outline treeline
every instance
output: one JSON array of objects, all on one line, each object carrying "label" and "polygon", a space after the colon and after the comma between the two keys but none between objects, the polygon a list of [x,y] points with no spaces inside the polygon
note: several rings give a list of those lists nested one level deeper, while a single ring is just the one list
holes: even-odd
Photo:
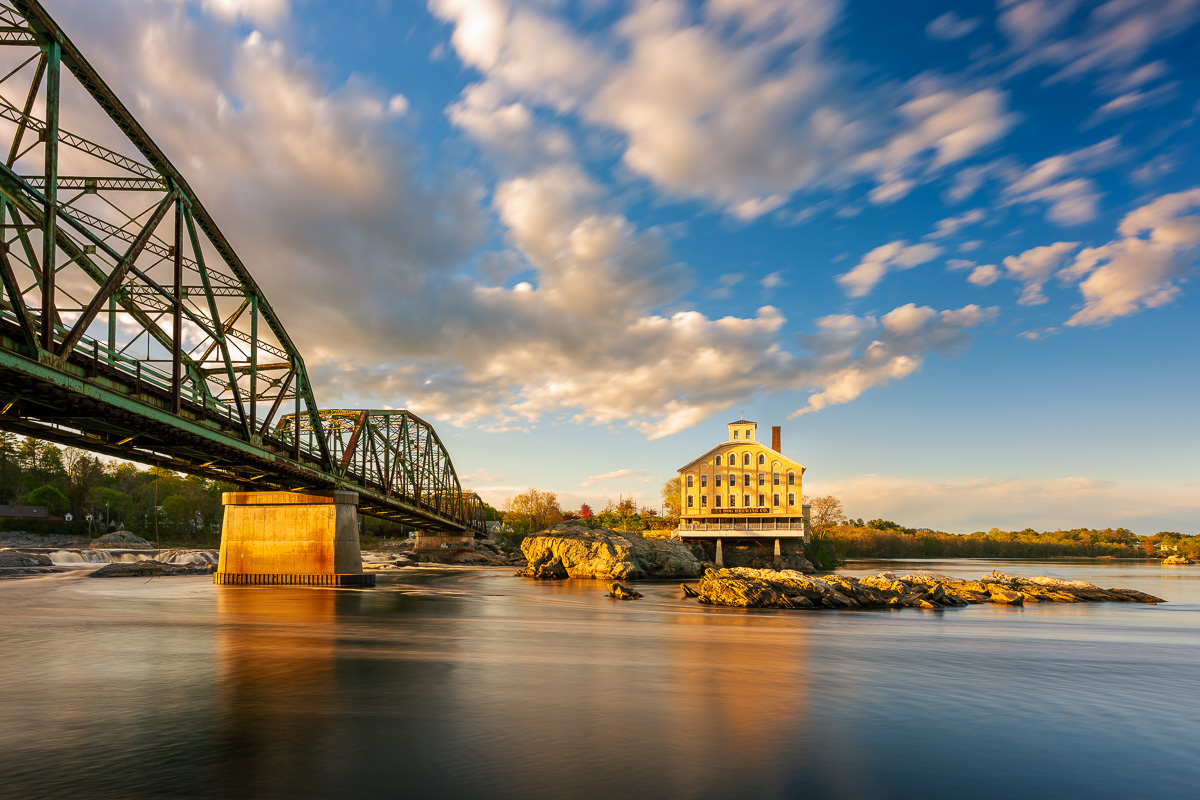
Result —
[{"label": "treeline", "polygon": [[[853,520],[832,526],[825,534],[829,544],[840,558],[1031,558],[1086,557],[1142,558],[1162,556],[1173,544],[1182,555],[1196,552],[1200,547],[1197,537],[1186,537],[1176,533],[1164,532],[1151,537],[1139,537],[1126,528],[1091,529],[1087,528],[1038,532],[1030,528],[1018,531],[1003,531],[996,528],[965,535],[907,528],[883,520],[873,520],[868,523]],[[1165,540],[1167,547],[1159,547]]]},{"label": "treeline", "polygon": [[153,541],[157,538],[165,545],[215,546],[219,541],[222,516],[221,492],[237,490],[235,486],[194,476],[182,476],[162,468],[143,469],[130,463],[106,461],[78,448],[62,448],[47,442],[0,432],[0,502],[18,505],[45,506],[52,515],[73,515],[71,523],[0,517],[4,529],[43,533],[60,532],[75,535],[96,535],[121,528]]},{"label": "treeline", "polygon": [[580,520],[593,527],[601,527],[623,532],[673,529],[679,523],[676,517],[658,515],[656,510],[646,506],[639,508],[634,498],[622,499],[616,502],[609,499],[604,509],[596,513],[588,504],[582,504],[578,510],[564,510],[560,507],[556,493],[532,489],[508,499],[503,506],[503,525],[516,541],[531,533],[551,527],[565,520]]}]

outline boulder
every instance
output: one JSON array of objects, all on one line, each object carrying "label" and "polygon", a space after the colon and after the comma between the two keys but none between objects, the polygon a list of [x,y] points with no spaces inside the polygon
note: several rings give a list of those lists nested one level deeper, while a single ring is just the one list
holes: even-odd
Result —
[{"label": "boulder", "polygon": [[543,566],[557,563],[564,573],[563,577],[626,580],[650,577],[700,577],[701,564],[688,544],[672,539],[647,539],[635,533],[620,533],[606,529],[564,524],[525,538],[521,548],[529,566],[519,574],[536,577],[533,573]]},{"label": "boulder", "polygon": [[804,607],[794,603],[778,588],[762,580],[738,577],[729,570],[708,570],[698,585],[699,602],[704,604],[751,608],[793,608]]},{"label": "boulder", "polygon": [[127,531],[117,531],[105,534],[93,540],[89,546],[93,548],[109,549],[113,548],[132,549],[154,549],[154,545],[145,539]]},{"label": "boulder", "polygon": [[992,603],[1010,605],[1023,605],[1024,599],[1024,595],[1019,591],[1004,588],[1000,585],[990,585],[990,599]]},{"label": "boulder", "polygon": [[1181,555],[1172,555],[1162,560],[1162,564],[1167,565],[1186,565],[1194,563],[1188,558]]},{"label": "boulder", "polygon": [[199,575],[210,574],[213,568],[211,565],[177,564],[168,564],[150,559],[144,559],[133,563],[125,562],[116,562],[110,563],[90,573],[89,577],[103,578],[116,577],[156,577],[186,575]]},{"label": "boulder", "polygon": [[0,567],[20,567],[51,566],[52,562],[48,555],[36,553],[28,553],[9,548],[2,548],[0,552]]},{"label": "boulder", "polygon": [[680,584],[681,588],[686,598],[696,598],[700,596],[698,591],[693,587],[687,584]]},{"label": "boulder", "polygon": [[609,584],[609,592],[607,596],[623,600],[629,600],[640,599],[644,596],[637,591],[624,586],[616,582]]}]

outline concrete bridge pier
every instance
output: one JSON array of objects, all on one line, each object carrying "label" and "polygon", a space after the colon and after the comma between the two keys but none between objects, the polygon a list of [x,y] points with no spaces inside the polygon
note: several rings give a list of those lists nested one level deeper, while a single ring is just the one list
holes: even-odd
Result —
[{"label": "concrete bridge pier", "polygon": [[224,518],[218,568],[214,578],[215,583],[225,585],[287,585],[374,586],[375,575],[363,573],[358,528],[358,493],[345,491],[309,492],[264,491],[223,493]]},{"label": "concrete bridge pier", "polygon": [[722,539],[718,538],[716,540],[715,561],[716,567],[723,567]]},{"label": "concrete bridge pier", "polygon": [[776,538],[774,541],[774,563],[780,563],[782,559],[781,554],[781,550],[780,539]]}]

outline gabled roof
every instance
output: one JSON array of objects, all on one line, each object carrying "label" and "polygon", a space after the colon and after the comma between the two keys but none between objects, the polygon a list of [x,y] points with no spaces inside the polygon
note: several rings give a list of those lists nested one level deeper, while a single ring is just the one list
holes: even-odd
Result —
[{"label": "gabled roof", "polygon": [[758,441],[750,440],[741,442],[728,441],[716,445],[702,455],[689,462],[676,471],[681,472],[690,468],[694,465],[709,458],[717,451],[723,448],[732,447],[742,450],[749,448],[764,451],[781,460],[797,467],[802,471],[806,469],[806,466]]},{"label": "gabled roof", "polygon": [[728,425],[745,424],[749,424],[757,426],[758,423],[750,420],[740,419],[740,420],[729,423],[726,424]]}]

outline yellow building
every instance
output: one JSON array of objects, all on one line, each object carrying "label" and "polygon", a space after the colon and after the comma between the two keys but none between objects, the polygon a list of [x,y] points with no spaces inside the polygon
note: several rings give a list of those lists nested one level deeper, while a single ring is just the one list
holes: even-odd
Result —
[{"label": "yellow building", "polygon": [[716,539],[719,560],[721,538],[774,539],[777,557],[780,539],[805,539],[808,528],[808,508],[803,505],[802,477],[806,467],[781,452],[781,427],[772,427],[772,443],[769,447],[757,439],[757,423],[741,419],[727,425],[728,439],[679,469],[681,517],[677,535],[684,539]]}]

